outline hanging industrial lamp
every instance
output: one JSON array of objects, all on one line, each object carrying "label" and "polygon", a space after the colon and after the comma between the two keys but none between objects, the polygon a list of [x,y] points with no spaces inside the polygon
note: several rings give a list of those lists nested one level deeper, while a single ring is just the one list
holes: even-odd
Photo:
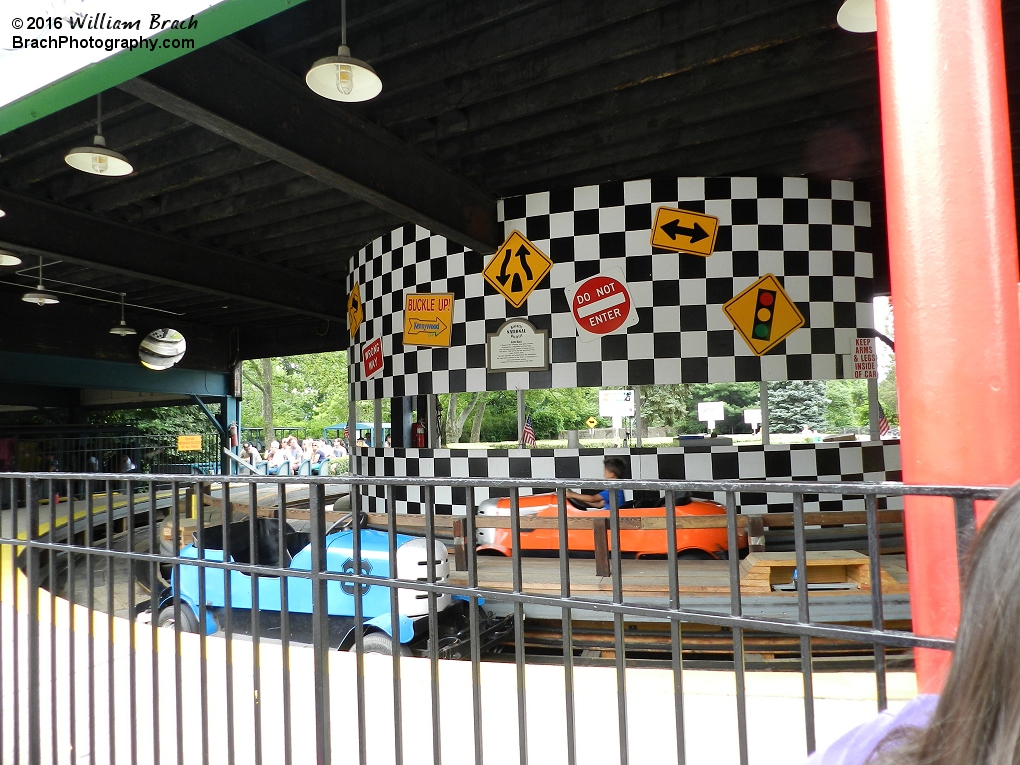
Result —
[{"label": "hanging industrial lamp", "polygon": [[123,337],[137,334],[136,330],[126,325],[125,320],[124,309],[125,293],[120,293],[120,323],[110,328],[109,333]]},{"label": "hanging industrial lamp", "polygon": [[38,282],[36,290],[27,292],[22,295],[23,302],[33,303],[41,306],[55,304],[59,303],[59,298],[55,295],[44,290],[42,272],[43,267],[42,256],[39,259],[39,273]]},{"label": "hanging industrial lamp", "polygon": [[65,157],[66,163],[74,168],[87,173],[106,176],[124,176],[133,172],[133,168],[129,161],[121,154],[106,147],[106,141],[102,134],[102,121],[101,94],[97,94],[97,133],[94,137],[94,142],[92,146],[82,146],[71,149]]},{"label": "hanging industrial lamp", "polygon": [[16,266],[22,264],[22,259],[18,256],[10,252],[4,250],[0,250],[0,267],[11,266]]},{"label": "hanging industrial lamp", "polygon": [[868,33],[877,31],[877,21],[875,0],[845,0],[837,13],[837,24],[846,31],[857,33]]},{"label": "hanging industrial lamp", "polygon": [[341,0],[341,43],[337,55],[323,58],[316,61],[306,75],[306,85],[319,95],[332,100],[346,102],[358,102],[370,100],[379,94],[382,89],[381,80],[370,65],[363,61],[352,57],[346,38],[346,0]]}]

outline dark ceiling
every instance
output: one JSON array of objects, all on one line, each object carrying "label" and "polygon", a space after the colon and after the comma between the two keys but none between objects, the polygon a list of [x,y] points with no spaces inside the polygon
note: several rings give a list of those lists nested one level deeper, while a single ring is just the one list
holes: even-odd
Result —
[{"label": "dark ceiling", "polygon": [[[143,329],[171,323],[208,339],[208,364],[220,368],[236,358],[345,348],[343,276],[353,253],[408,219],[482,250],[498,244],[494,199],[524,192],[654,176],[699,175],[795,175],[858,180],[874,200],[879,227],[884,204],[875,36],[848,34],[834,24],[840,0],[455,0],[349,0],[348,39],[354,55],[373,64],[385,84],[381,97],[361,105],[336,105],[310,93],[301,80],[314,59],[335,53],[340,34],[338,0],[310,0],[226,40],[196,51],[104,94],[104,130],[110,146],[127,155],[137,171],[125,179],[100,178],[71,170],[62,160],[67,148],[91,142],[96,100],[90,99],[0,137],[0,206],[8,211],[0,237],[25,253],[46,252],[46,277],[127,294],[127,302],[174,312],[179,317],[129,308],[128,321]],[[69,296],[63,299],[59,320],[89,323],[74,343],[41,343],[52,352],[118,357],[124,341],[105,334],[117,308]],[[36,326],[30,334],[0,328],[0,349],[37,350],[54,313],[18,302],[19,287],[0,283],[0,310]],[[1016,48],[1020,30],[1020,0],[1004,2],[1013,125],[1020,124]],[[0,280],[30,283],[4,268]]]}]

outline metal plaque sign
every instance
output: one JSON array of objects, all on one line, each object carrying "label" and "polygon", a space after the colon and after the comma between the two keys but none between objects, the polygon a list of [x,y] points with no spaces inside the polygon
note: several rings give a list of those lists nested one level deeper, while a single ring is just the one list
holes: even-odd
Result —
[{"label": "metal plaque sign", "polygon": [[547,331],[536,329],[530,322],[520,319],[513,319],[506,322],[493,334],[487,335],[487,353],[486,364],[488,372],[531,371],[543,371],[549,369],[549,343]]}]

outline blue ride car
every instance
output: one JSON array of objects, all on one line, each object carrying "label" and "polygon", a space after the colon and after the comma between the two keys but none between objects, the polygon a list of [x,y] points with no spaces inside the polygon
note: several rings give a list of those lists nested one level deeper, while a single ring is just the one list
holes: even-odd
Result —
[{"label": "blue ride car", "polygon": [[[229,576],[231,626],[235,633],[253,634],[256,626],[261,637],[280,638],[285,626],[290,640],[312,642],[312,581],[304,576],[257,576],[258,604],[254,603],[252,575],[241,571],[204,567],[204,594],[199,566],[186,561],[199,559],[198,544],[190,544],[180,550],[169,585],[157,598],[153,612],[159,626],[173,628],[178,622],[182,631],[199,632],[200,601],[205,603],[205,634],[212,634],[224,628],[227,608],[226,585]],[[353,555],[353,533],[349,526],[325,537],[326,571],[428,582],[428,547],[424,538],[398,534],[396,538],[396,573],[390,571],[388,532],[361,528],[360,563],[356,570]],[[398,588],[398,625],[392,625],[389,586],[361,584],[365,651],[390,653],[395,630],[404,655],[427,653],[429,601],[426,591]],[[311,571],[310,535],[272,518],[256,518],[254,528],[248,519],[229,524],[227,551],[231,562]],[[439,654],[441,658],[461,658],[469,655],[470,628],[469,601],[446,594],[435,596],[439,625]],[[330,647],[353,650],[355,642],[355,583],[326,581]],[[512,617],[494,618],[479,607],[479,639],[482,651],[491,650],[513,632]],[[224,561],[223,526],[210,526],[203,530],[204,560]],[[450,569],[447,546],[435,540],[434,582],[446,582]]]}]

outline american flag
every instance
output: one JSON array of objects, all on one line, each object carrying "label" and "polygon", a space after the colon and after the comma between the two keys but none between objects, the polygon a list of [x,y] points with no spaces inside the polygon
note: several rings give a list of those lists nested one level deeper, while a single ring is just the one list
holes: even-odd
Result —
[{"label": "american flag", "polygon": [[878,421],[878,429],[880,438],[883,438],[890,433],[890,427],[884,410],[879,404],[880,414]]},{"label": "american flag", "polygon": [[532,423],[532,419],[530,413],[526,418],[525,424],[521,438],[521,445],[528,448],[535,447],[537,443]]},{"label": "american flag", "polygon": [[348,424],[344,426],[343,434],[343,438],[344,440],[349,442],[350,432],[349,428],[349,424]]}]

